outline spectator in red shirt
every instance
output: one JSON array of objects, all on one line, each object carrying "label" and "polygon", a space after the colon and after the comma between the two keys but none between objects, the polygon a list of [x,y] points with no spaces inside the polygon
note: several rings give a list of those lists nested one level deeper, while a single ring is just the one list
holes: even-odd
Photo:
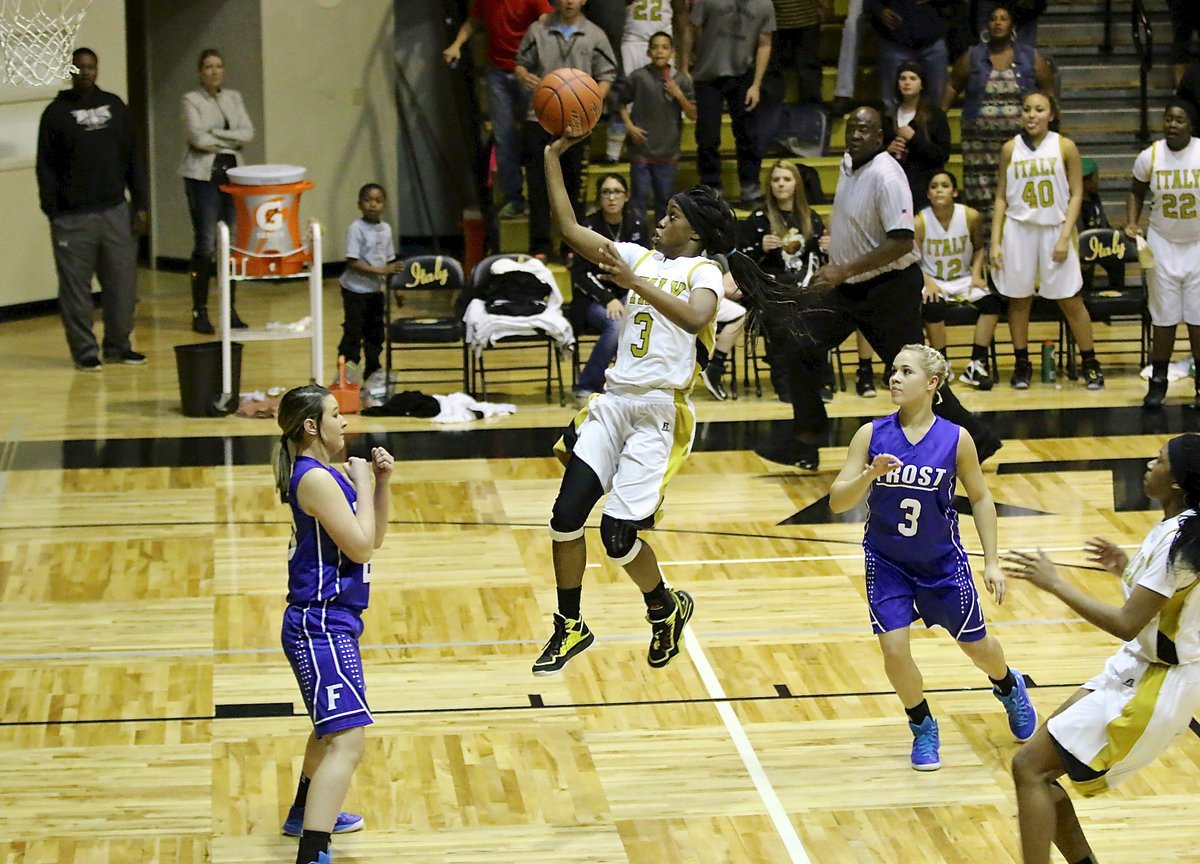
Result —
[{"label": "spectator in red shirt", "polygon": [[460,27],[455,39],[443,52],[443,59],[452,66],[460,60],[462,49],[473,33],[477,24],[482,22],[488,34],[486,74],[499,180],[504,200],[498,215],[502,218],[513,218],[525,213],[519,129],[526,114],[531,93],[514,75],[515,56],[522,39],[531,24],[554,9],[548,0],[472,0],[471,11]]}]

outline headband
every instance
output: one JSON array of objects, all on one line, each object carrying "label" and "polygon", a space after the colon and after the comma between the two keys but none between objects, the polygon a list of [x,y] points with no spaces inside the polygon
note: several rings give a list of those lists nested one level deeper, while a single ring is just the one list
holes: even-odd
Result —
[{"label": "headband", "polygon": [[1167,444],[1167,453],[1172,475],[1177,484],[1183,487],[1185,478],[1200,473],[1200,436],[1189,433],[1172,438]]}]

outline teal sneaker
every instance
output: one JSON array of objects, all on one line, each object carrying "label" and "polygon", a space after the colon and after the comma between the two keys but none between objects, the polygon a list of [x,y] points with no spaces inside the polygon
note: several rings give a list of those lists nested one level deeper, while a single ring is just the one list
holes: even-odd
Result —
[{"label": "teal sneaker", "polygon": [[999,688],[993,687],[993,693],[1004,707],[1007,714],[1011,732],[1017,741],[1024,742],[1030,739],[1036,731],[1038,723],[1038,715],[1029,697],[1023,675],[1017,670],[1009,667],[1017,683],[1007,696],[1001,695]]},{"label": "teal sneaker", "polygon": [[910,759],[912,767],[919,771],[932,771],[940,768],[939,750],[940,742],[938,727],[936,720],[929,716],[920,724],[908,723],[914,737]]}]

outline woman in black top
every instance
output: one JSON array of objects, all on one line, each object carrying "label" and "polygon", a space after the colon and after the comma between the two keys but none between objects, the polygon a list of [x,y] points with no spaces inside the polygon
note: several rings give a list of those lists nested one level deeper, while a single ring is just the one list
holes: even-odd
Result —
[{"label": "woman in black top", "polygon": [[[578,332],[588,331],[599,333],[599,338],[581,372],[574,391],[577,401],[585,401],[591,394],[604,390],[605,373],[616,353],[620,325],[623,317],[625,292],[614,293],[612,283],[598,279],[600,269],[581,255],[575,254],[571,263],[572,297],[569,318]],[[615,242],[628,242],[649,246],[649,232],[643,219],[628,205],[629,199],[627,181],[620,174],[607,174],[597,183],[596,210],[580,220],[582,225]]]},{"label": "woman in black top", "polygon": [[925,203],[928,183],[932,176],[943,169],[950,154],[951,136],[946,114],[926,97],[920,64],[909,61],[899,67],[895,84],[897,103],[896,112],[887,116],[884,129],[885,139],[892,138],[887,151],[900,162],[909,181],[915,208],[920,209]]}]

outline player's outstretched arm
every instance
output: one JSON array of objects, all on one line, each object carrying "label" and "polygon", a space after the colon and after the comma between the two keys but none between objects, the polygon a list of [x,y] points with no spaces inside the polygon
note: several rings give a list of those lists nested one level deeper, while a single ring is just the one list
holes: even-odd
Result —
[{"label": "player's outstretched arm", "polygon": [[560,159],[565,151],[585,139],[588,135],[576,134],[580,128],[576,124],[565,135],[546,146],[544,155],[547,190],[552,217],[560,227],[564,241],[577,253],[594,263],[599,263],[601,251],[609,241],[601,235],[579,224],[576,218],[565,184]]},{"label": "player's outstretched arm", "polygon": [[900,460],[891,454],[879,454],[868,464],[868,457],[873,425],[869,423],[863,425],[854,435],[848,449],[846,462],[831,487],[829,495],[829,504],[832,511],[838,513],[848,511],[861,503],[868,493],[872,482],[889,471],[902,467]]}]

